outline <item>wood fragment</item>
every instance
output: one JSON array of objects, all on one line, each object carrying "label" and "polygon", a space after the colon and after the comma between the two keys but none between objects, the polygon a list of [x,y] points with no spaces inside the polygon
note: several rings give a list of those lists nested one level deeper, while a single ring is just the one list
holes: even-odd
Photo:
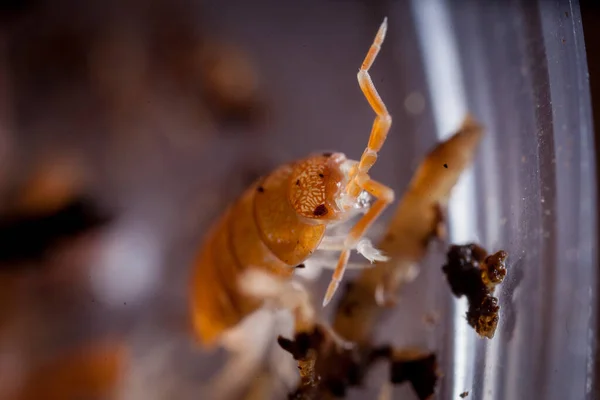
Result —
[{"label": "wood fragment", "polygon": [[[375,294],[381,284],[388,305],[392,305],[399,289],[411,267],[419,263],[426,254],[430,241],[438,236],[443,222],[440,218],[444,214],[439,210],[445,210],[452,190],[462,173],[471,163],[483,133],[482,128],[471,116],[467,116],[458,132],[447,140],[437,145],[425,158],[415,173],[407,191],[402,198],[391,221],[386,234],[378,247],[391,259],[387,262],[378,262],[373,268],[365,269],[358,278],[348,285],[342,295],[336,311],[333,327],[335,331],[347,340],[358,343],[369,342],[374,329],[384,309],[375,301]],[[453,166],[449,169],[439,168],[444,162]]]}]

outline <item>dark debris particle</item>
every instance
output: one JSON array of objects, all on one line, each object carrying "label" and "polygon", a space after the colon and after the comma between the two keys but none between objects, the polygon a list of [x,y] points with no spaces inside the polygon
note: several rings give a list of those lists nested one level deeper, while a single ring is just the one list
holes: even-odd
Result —
[{"label": "dark debris particle", "polygon": [[462,398],[466,398],[469,394],[469,393],[470,392],[466,391],[460,394],[461,399]]},{"label": "dark debris particle", "polygon": [[322,328],[317,326],[312,333],[298,333],[293,341],[286,339],[280,338],[279,343],[282,348],[291,353],[294,358],[299,361],[306,361],[310,350],[316,351],[318,355],[314,371],[314,385],[300,386],[296,391],[289,395],[289,399],[315,399],[321,397],[315,396],[316,392],[327,393],[337,396],[344,396],[348,387],[360,385],[366,371],[365,364],[366,357],[358,348],[344,349],[340,348]]},{"label": "dark debris particle", "polygon": [[326,383],[328,391],[335,397],[342,398],[346,397],[347,391],[347,385],[340,381],[330,381]]},{"label": "dark debris particle", "polygon": [[460,245],[451,246],[447,254],[447,263],[441,268],[445,274],[451,290],[456,297],[466,296],[469,303],[469,308],[467,312],[467,321],[479,335],[489,338],[493,338],[499,319],[499,310],[498,299],[493,296],[495,286],[503,281],[507,272],[505,262],[508,255],[504,250],[488,256],[486,250],[475,244]]},{"label": "dark debris particle", "polygon": [[406,382],[410,383],[420,400],[428,399],[434,394],[438,378],[437,365],[437,358],[435,354],[430,354],[420,358],[409,360],[401,360],[393,361],[391,365],[391,382],[394,384],[400,384]]},{"label": "dark debris particle", "polygon": [[319,348],[325,337],[324,332],[320,329],[315,329],[312,333],[304,332],[297,334],[293,340],[285,338],[281,336],[278,337],[278,343],[282,348],[293,356],[296,361],[305,358],[307,355],[309,350]]},{"label": "dark debris particle", "polygon": [[295,184],[298,186],[300,185],[300,180],[298,180],[300,179],[296,180]]},{"label": "dark debris particle", "polygon": [[569,17],[569,12],[565,11],[565,13],[564,13],[566,17]]},{"label": "dark debris particle", "polygon": [[496,253],[487,257],[486,258],[483,264],[481,264],[482,274],[482,278],[484,282],[487,286],[492,288],[499,284],[503,281],[505,277],[507,272],[505,262],[508,255],[505,251],[500,251]]},{"label": "dark debris particle", "polygon": [[447,169],[448,167],[448,165],[447,164],[443,164],[443,167]]},{"label": "dark debris particle", "polygon": [[323,173],[319,173],[319,177],[322,178],[324,178],[324,174]]},{"label": "dark debris particle", "polygon": [[299,269],[304,269],[305,267],[305,265],[306,264],[302,263],[298,265],[294,268]]},{"label": "dark debris particle", "polygon": [[476,294],[483,297],[487,292],[481,281],[481,276],[479,266],[486,255],[485,250],[474,244],[460,246],[452,246],[447,254],[447,263],[442,267],[442,271],[445,273],[452,292],[457,297],[464,296],[473,296]]},{"label": "dark debris particle", "polygon": [[57,211],[37,214],[12,214],[0,217],[0,265],[0,269],[7,269],[14,270],[22,268],[21,263],[38,262],[43,261],[47,254],[57,245],[93,230],[104,226],[114,218],[90,199],[82,197],[74,199]]},{"label": "dark debris particle", "polygon": [[277,340],[278,343],[281,348],[286,351],[292,354],[293,356],[295,349],[295,342],[282,336],[279,336]]},{"label": "dark debris particle", "polygon": [[347,301],[340,305],[341,309],[341,312],[346,316],[351,317],[354,313],[356,309],[359,305],[359,302],[355,301]]},{"label": "dark debris particle", "polygon": [[260,185],[257,189],[257,191],[260,193],[262,193],[266,190],[261,186]]},{"label": "dark debris particle", "polygon": [[325,157],[331,157],[332,155],[332,153],[330,152],[325,152],[321,154]]},{"label": "dark debris particle", "polygon": [[368,363],[369,365],[381,359],[388,359],[392,357],[393,353],[393,349],[391,346],[387,345],[383,345],[383,346],[376,347],[371,350],[368,356]]},{"label": "dark debris particle", "polygon": [[322,205],[319,205],[314,209],[313,214],[315,216],[323,216],[327,214],[328,212],[327,208],[324,204],[320,204]]},{"label": "dark debris particle", "polygon": [[467,312],[467,321],[480,335],[492,338],[499,320],[498,314],[500,309],[497,298],[492,296],[485,296],[480,304],[476,303],[470,306]]}]

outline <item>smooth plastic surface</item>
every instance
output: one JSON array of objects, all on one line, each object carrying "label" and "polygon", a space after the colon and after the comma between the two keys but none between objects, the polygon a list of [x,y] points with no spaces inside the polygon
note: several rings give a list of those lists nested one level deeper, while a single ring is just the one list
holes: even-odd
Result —
[{"label": "smooth plastic surface", "polygon": [[[412,3],[439,134],[446,134],[449,121],[455,121],[466,107],[482,120],[489,131],[471,179],[465,178],[454,199],[452,220],[454,241],[479,240],[490,250],[506,249],[510,255],[508,278],[500,288],[501,322],[495,338],[490,341],[477,339],[471,330],[464,328],[465,303],[459,301],[445,317],[444,378],[439,398],[455,398],[465,390],[476,399],[592,399],[597,285],[595,159],[585,47],[578,4],[572,1],[526,1],[490,2],[429,0]],[[471,208],[472,196],[476,198],[476,209]]]}]

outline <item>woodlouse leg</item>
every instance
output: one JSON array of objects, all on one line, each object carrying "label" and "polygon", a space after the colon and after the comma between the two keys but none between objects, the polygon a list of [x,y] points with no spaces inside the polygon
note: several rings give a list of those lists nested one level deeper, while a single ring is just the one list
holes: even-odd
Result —
[{"label": "woodlouse leg", "polygon": [[294,316],[296,330],[303,331],[313,326],[316,317],[314,309],[310,300],[310,296],[304,287],[296,282],[286,280],[272,275],[258,268],[250,268],[241,275],[239,279],[240,287],[244,294],[257,298],[277,308],[281,308],[290,310]]},{"label": "woodlouse leg", "polygon": [[[319,255],[313,255],[302,264],[306,267],[295,270],[294,275],[308,281],[314,281],[319,278],[324,270],[328,270],[331,271],[335,269],[338,259],[338,255],[331,255],[333,256]],[[374,264],[354,262],[349,262],[346,267],[346,270],[363,270],[372,266]]]},{"label": "woodlouse leg", "polygon": [[357,183],[361,189],[366,191],[378,199],[369,210],[354,226],[350,231],[346,240],[346,245],[341,254],[334,272],[323,302],[323,306],[327,305],[335,293],[343,276],[347,264],[349,259],[351,249],[355,247],[358,242],[383,211],[394,199],[395,195],[392,189],[372,179],[366,174],[360,172],[357,176]]},{"label": "woodlouse leg", "polygon": [[[321,269],[334,270],[336,266],[338,260],[338,256],[334,256],[330,257],[326,256],[318,256],[314,255],[304,262],[304,265],[307,267],[303,270],[316,269]],[[361,270],[367,268],[369,268],[372,264],[361,263],[357,262],[348,262],[345,270]],[[344,249],[340,249],[337,251],[341,251]],[[295,273],[299,274],[299,271]]]},{"label": "woodlouse leg", "polygon": [[350,181],[346,188],[346,192],[353,197],[358,196],[361,189],[357,181],[357,177],[362,173],[367,174],[376,161],[378,153],[386,140],[388,133],[392,123],[392,118],[374,85],[368,72],[379,52],[387,31],[387,18],[385,18],[379,29],[375,38],[362,64],[357,76],[360,87],[364,95],[372,108],[377,115],[373,124],[368,144],[360,160],[357,173]]},{"label": "woodlouse leg", "polygon": [[340,251],[344,249],[345,239],[346,241],[346,235],[342,235],[338,236],[325,236],[317,248],[318,250],[333,251]]},{"label": "woodlouse leg", "polygon": [[[348,262],[345,269],[348,270],[362,270],[366,268],[368,268],[373,264],[358,263]],[[324,264],[324,267],[331,270],[335,269],[336,264],[334,263],[332,264]],[[337,261],[337,258],[334,260]]]}]

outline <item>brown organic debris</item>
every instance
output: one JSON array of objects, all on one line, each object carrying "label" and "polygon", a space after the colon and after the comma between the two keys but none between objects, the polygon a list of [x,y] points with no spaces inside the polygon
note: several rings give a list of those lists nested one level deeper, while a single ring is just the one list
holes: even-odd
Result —
[{"label": "brown organic debris", "polygon": [[469,303],[469,308],[467,312],[467,321],[480,336],[492,339],[495,333],[499,319],[499,310],[498,299],[493,295],[495,287],[503,281],[507,272],[505,262],[508,255],[505,251],[501,250],[489,256],[486,250],[475,244],[452,245],[447,254],[447,262],[442,268],[446,276],[452,292],[456,297],[466,296]]},{"label": "brown organic debris", "polygon": [[429,354],[425,354],[415,351],[404,351],[396,354],[392,357],[391,370],[391,382],[394,384],[400,384],[404,382],[409,382],[420,400],[432,398],[440,374],[437,369],[437,356],[433,353]]},{"label": "brown organic debris", "polygon": [[287,397],[291,400],[310,399],[321,398],[321,396],[345,397],[348,389],[352,387],[360,387],[371,366],[381,360],[390,362],[390,382],[394,384],[410,383],[418,398],[422,400],[430,399],[434,392],[439,374],[437,370],[437,359],[434,353],[425,354],[417,350],[403,351],[394,349],[388,345],[373,347],[343,346],[325,330],[318,325],[312,333],[300,333],[292,340],[280,337],[278,342],[283,349],[291,353],[294,358],[298,360],[301,377],[301,382],[298,388]]}]

